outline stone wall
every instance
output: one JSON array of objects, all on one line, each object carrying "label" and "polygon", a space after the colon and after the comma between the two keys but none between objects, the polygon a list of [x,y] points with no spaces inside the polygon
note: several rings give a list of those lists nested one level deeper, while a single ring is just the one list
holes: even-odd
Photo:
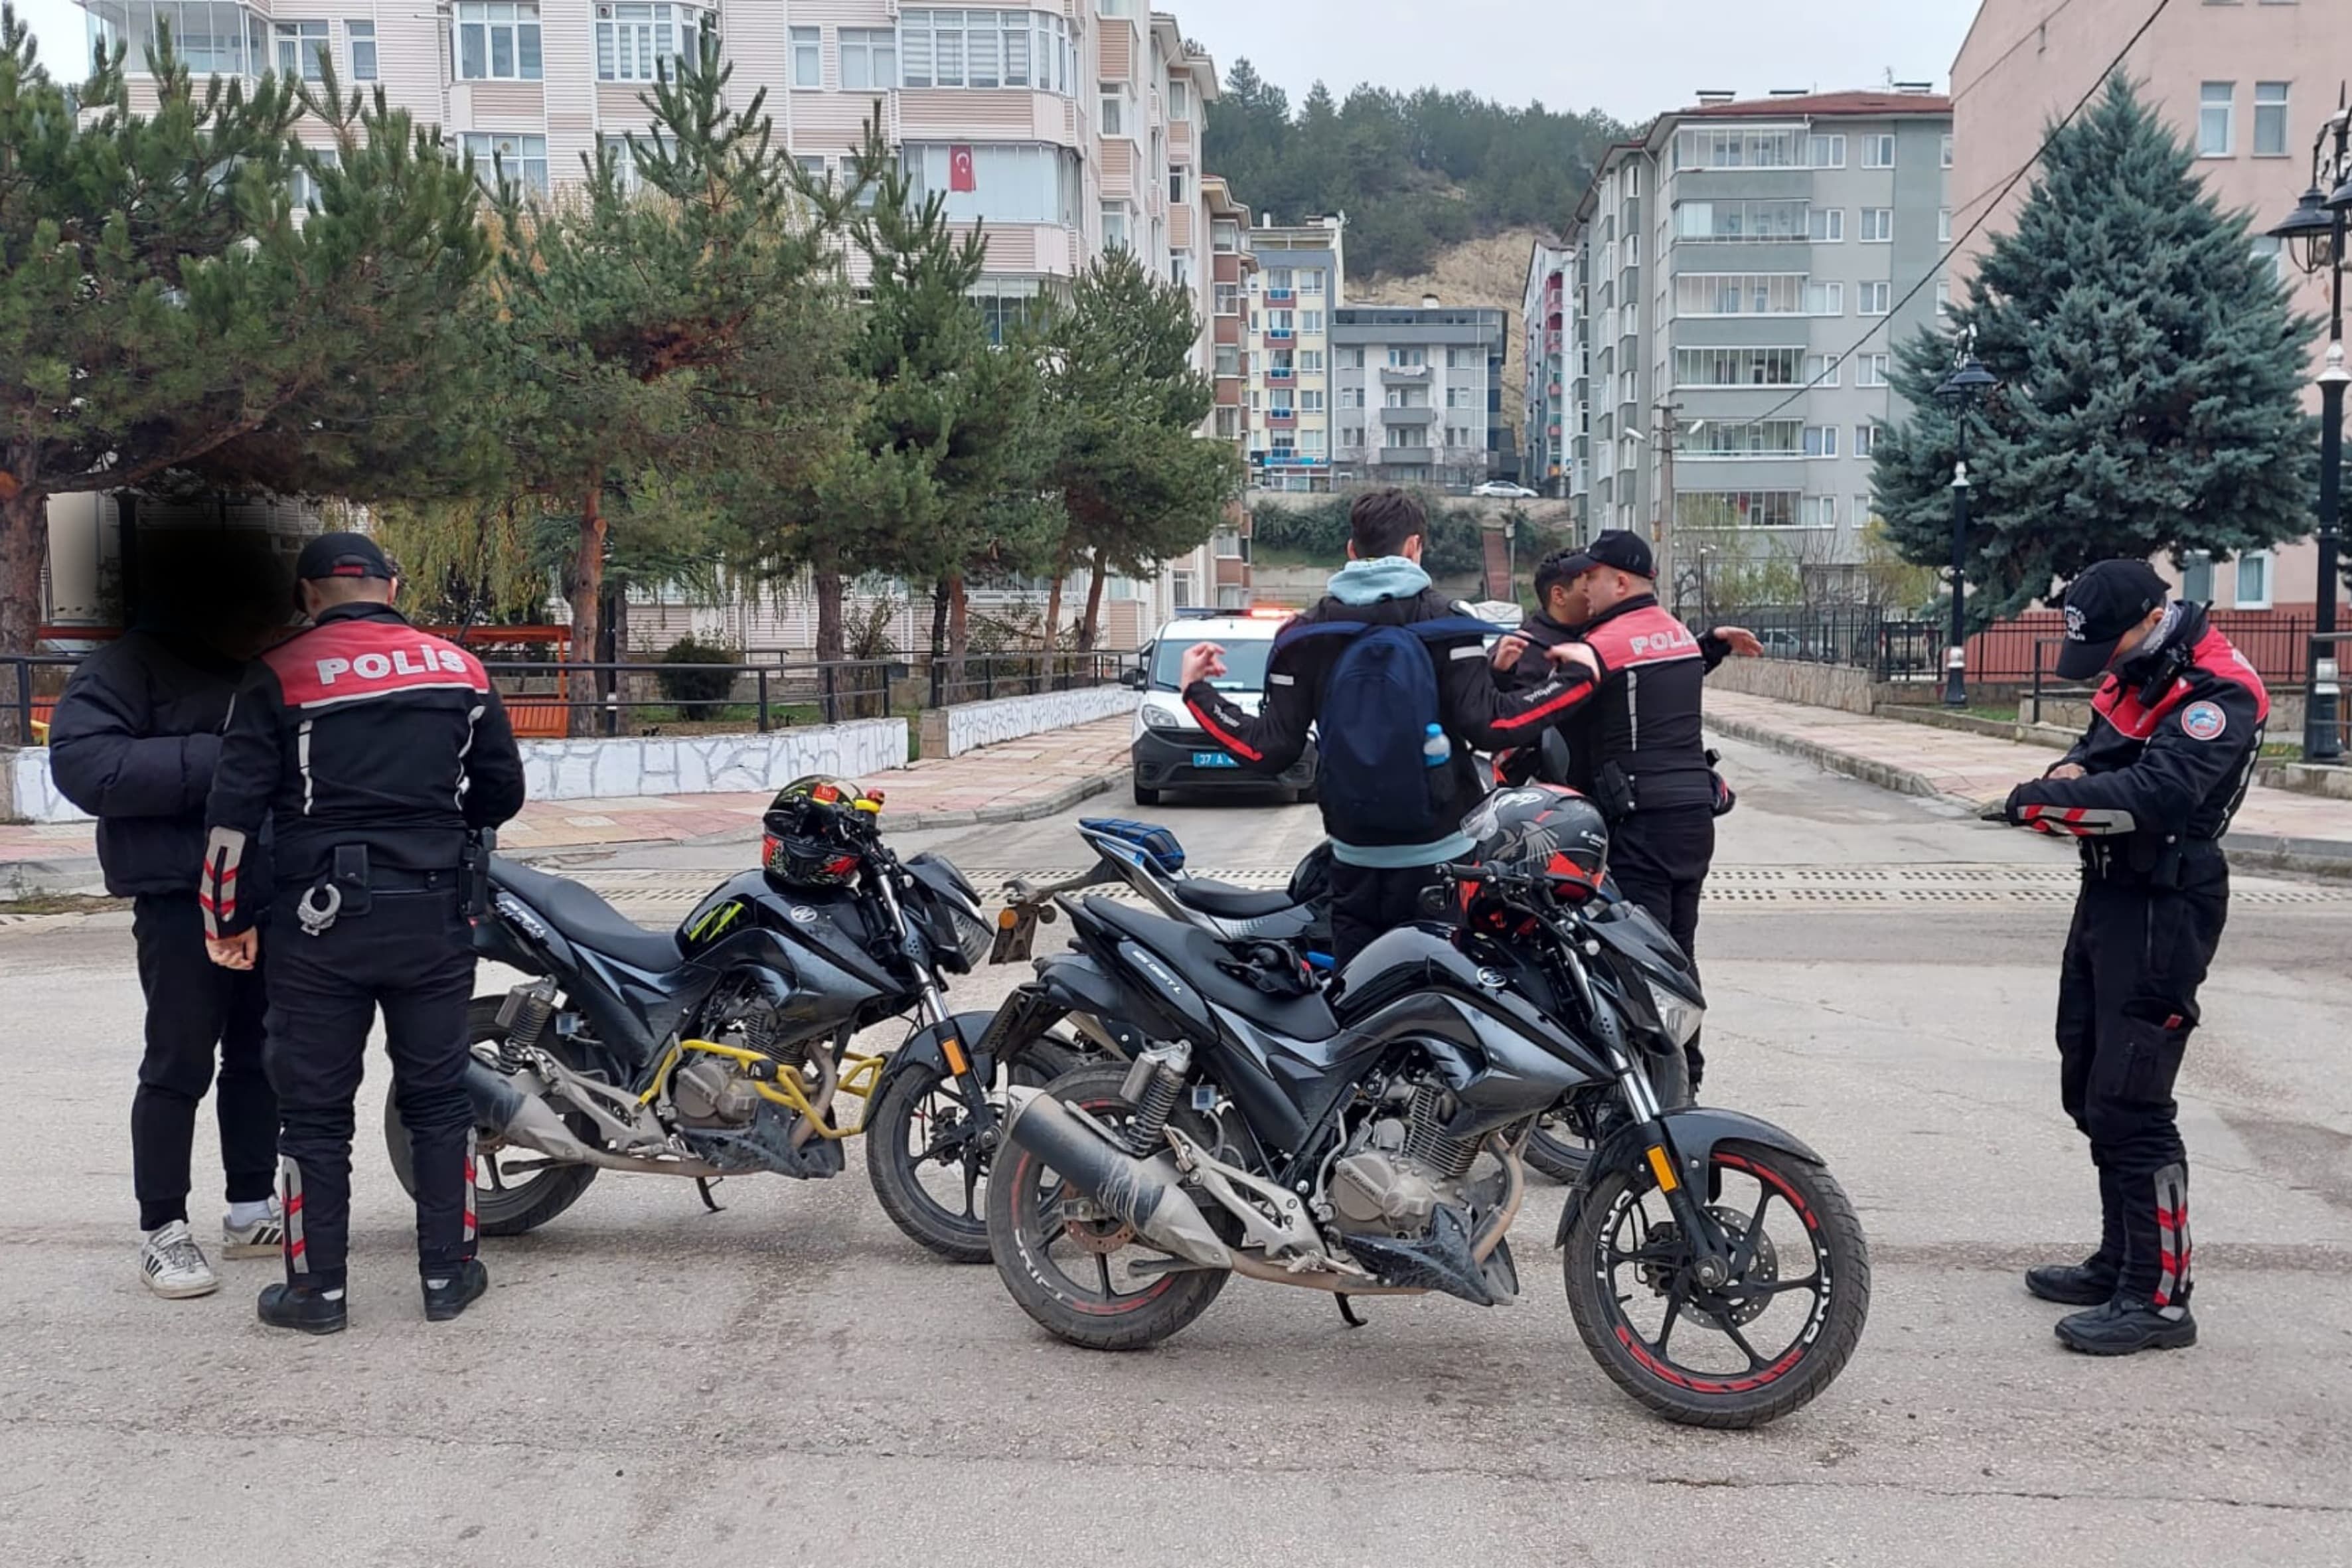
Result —
[{"label": "stone wall", "polygon": [[1123,686],[1107,685],[1036,695],[999,699],[925,710],[921,718],[921,754],[927,761],[956,756],[989,745],[1135,710],[1141,694]]},{"label": "stone wall", "polygon": [[49,767],[49,752],[46,747],[0,749],[7,760],[8,820],[37,823],[67,823],[90,820],[88,816],[66,800],[56,787]]},{"label": "stone wall", "polygon": [[1819,706],[1857,714],[1871,715],[1876,705],[1871,672],[1859,668],[1795,661],[1736,658],[1724,660],[1708,678],[1709,686],[1779,700]]}]

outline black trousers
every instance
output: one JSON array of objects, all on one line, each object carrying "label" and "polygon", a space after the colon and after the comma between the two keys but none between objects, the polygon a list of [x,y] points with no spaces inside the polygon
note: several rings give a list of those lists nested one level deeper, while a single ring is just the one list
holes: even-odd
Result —
[{"label": "black trousers", "polygon": [[235,972],[212,963],[206,953],[202,919],[193,887],[184,894],[143,894],[135,899],[133,930],[139,975],[146,1003],[144,1049],[131,1110],[133,1182],[142,1230],[187,1218],[193,1143],[200,1102],[216,1079],[215,1105],[229,1203],[266,1200],[272,1189],[278,1122],[277,1102],[263,1068],[264,989],[262,970]]},{"label": "black trousers", "polygon": [[1335,965],[1340,972],[1362,949],[1385,932],[1421,920],[1423,891],[1442,882],[1436,865],[1385,868],[1355,866],[1334,860],[1330,869],[1330,913]]},{"label": "black trousers", "polygon": [[2190,1244],[2186,1205],[2188,1169],[2173,1090],[2189,1037],[2200,1020],[2196,995],[2218,947],[2228,912],[2228,868],[2216,846],[2192,846],[2177,890],[2088,877],[2082,883],[2062,968],[2057,1030],[2063,1107],[2087,1138],[2101,1187],[2103,1223],[2099,1259],[2117,1268],[2117,1294],[2170,1311],[2185,1310],[2191,1287]]},{"label": "black trousers", "polygon": [[[1621,892],[1663,924],[1696,964],[1695,939],[1701,895],[1715,847],[1715,820],[1711,810],[1704,805],[1635,813],[1611,826],[1610,868]],[[1692,1091],[1697,1091],[1706,1061],[1697,1036],[1685,1047]]]},{"label": "black trousers", "polygon": [[325,1290],[345,1282],[350,1205],[350,1152],[367,1036],[380,1006],[394,1074],[393,1093],[412,1142],[420,1270],[431,1279],[474,1255],[473,1121],[463,1081],[468,1058],[465,1022],[476,967],[456,872],[427,890],[374,891],[365,914],[344,914],[316,937],[300,931],[289,896],[279,904],[273,928],[281,932],[269,966],[268,1065],[283,1118],[280,1141],[289,1278]]}]

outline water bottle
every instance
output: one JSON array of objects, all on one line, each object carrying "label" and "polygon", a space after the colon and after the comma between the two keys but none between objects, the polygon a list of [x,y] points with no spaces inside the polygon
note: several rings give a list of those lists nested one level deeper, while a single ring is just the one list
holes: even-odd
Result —
[{"label": "water bottle", "polygon": [[1450,742],[1440,725],[1433,722],[1426,726],[1426,736],[1422,750],[1425,767],[1434,768],[1443,766],[1450,760],[1451,751]]}]

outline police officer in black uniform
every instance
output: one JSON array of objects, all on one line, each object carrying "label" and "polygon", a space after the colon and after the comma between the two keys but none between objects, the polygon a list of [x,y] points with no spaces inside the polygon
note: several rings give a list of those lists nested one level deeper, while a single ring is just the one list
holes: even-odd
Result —
[{"label": "police officer in black uniform", "polygon": [[312,628],[266,654],[237,693],[208,802],[200,897],[213,960],[236,969],[251,963],[255,910],[239,887],[265,820],[273,827],[275,883],[266,1059],[282,1116],[279,1147],[287,1280],[260,1293],[258,1315],[268,1325],[322,1334],[344,1328],[350,1147],[366,1037],[379,1005],[384,1016],[395,1100],[412,1141],[420,1265],[427,1320],[453,1319],[488,1288],[475,1252],[472,1117],[462,1080],[468,1055],[464,1023],[475,969],[467,910],[480,831],[505,822],[523,803],[521,762],[499,700],[473,655],[411,626],[392,606],[397,585],[382,551],[362,534],[329,533],[307,544],[296,569]]},{"label": "police officer in black uniform", "polygon": [[[1495,649],[1496,666],[1521,682],[1549,668],[1545,649],[1570,641],[1590,646],[1605,671],[1594,698],[1563,726],[1571,752],[1570,784],[1599,805],[1611,825],[1610,870],[1621,891],[1653,915],[1693,958],[1700,895],[1715,848],[1715,816],[1729,804],[1703,741],[1701,710],[1704,677],[1727,656],[1760,654],[1759,639],[1742,628],[1726,627],[1697,637],[1655,599],[1654,558],[1648,542],[1629,531],[1608,530],[1582,549],[1555,554],[1539,566],[1536,584],[1544,607]],[[1705,1056],[1695,1037],[1685,1049],[1694,1093],[1703,1074]]]},{"label": "police officer in black uniform", "polygon": [[2031,1268],[2025,1284],[2036,1297],[2087,1308],[2060,1321],[2055,1333],[2070,1349],[2100,1355],[2194,1344],[2185,1147],[2177,1126],[2173,1084],[2200,1016],[2196,998],[2222,932],[2228,904],[2228,870],[2220,841],[2245,795],[2269,714],[2268,695],[2252,668],[2193,604],[2168,602],[2165,581],[2144,561],[2098,563],[2076,579],[2063,601],[2068,629],[2056,672],[2069,681],[2101,678],[2085,735],[2043,778],[2017,786],[1993,816],[2080,841],[2084,872],[2062,969],[2057,1026],[2063,1106],[2089,1140],[2103,1201],[2102,1244],[2084,1263]]}]

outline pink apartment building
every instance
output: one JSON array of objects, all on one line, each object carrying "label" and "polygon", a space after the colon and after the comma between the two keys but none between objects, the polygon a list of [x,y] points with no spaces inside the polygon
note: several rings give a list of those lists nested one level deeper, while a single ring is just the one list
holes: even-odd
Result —
[{"label": "pink apartment building", "polygon": [[[2287,215],[2310,182],[2310,151],[2320,128],[2337,111],[2342,78],[2352,71],[2352,5],[2341,0],[2174,0],[2126,58],[2124,68],[2200,155],[2200,171],[2223,207],[2249,211],[2258,237]],[[2051,121],[2073,108],[2149,14],[2149,0],[1985,0],[1953,66],[1954,135],[1952,233],[1961,233],[1987,209],[2013,173],[2032,159]],[[2310,616],[2315,597],[2315,549],[2308,542],[2191,569],[2189,589],[2221,606]],[[2031,177],[1990,217],[1952,270],[1963,278],[1990,233],[2008,228]],[[2329,305],[2323,279],[2309,279],[2281,259],[2302,311],[2324,318]],[[2277,242],[2257,237],[2259,251],[2275,256]],[[2324,342],[2314,350],[2314,374],[2319,370]]]}]

